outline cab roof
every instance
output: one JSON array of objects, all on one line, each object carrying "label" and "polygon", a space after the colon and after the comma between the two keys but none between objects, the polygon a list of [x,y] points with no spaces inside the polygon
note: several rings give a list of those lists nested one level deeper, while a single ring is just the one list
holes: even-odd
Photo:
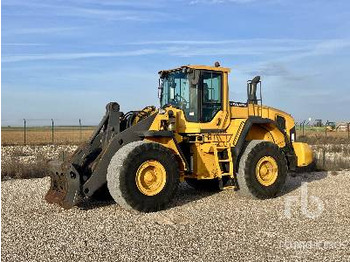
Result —
[{"label": "cab roof", "polygon": [[158,72],[159,74],[163,73],[167,73],[175,71],[182,70],[183,68],[187,68],[203,70],[217,71],[221,72],[225,72],[229,73],[231,71],[230,68],[223,67],[219,66],[219,67],[214,66],[198,65],[185,65],[180,67],[168,70],[162,70]]}]

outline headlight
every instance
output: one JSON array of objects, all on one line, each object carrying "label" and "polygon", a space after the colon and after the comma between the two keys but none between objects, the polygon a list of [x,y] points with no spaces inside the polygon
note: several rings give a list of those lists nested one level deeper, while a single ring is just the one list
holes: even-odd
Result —
[{"label": "headlight", "polygon": [[170,122],[168,126],[168,130],[171,131],[175,131],[176,130],[176,126],[175,123]]}]

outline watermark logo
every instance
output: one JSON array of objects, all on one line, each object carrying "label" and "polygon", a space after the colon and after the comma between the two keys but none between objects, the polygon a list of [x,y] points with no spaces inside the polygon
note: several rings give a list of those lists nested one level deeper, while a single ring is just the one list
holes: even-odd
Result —
[{"label": "watermark logo", "polygon": [[[324,204],[322,200],[318,197],[310,195],[309,197],[308,193],[308,189],[307,182],[303,182],[301,185],[300,197],[298,196],[287,196],[285,199],[285,204],[284,213],[285,217],[290,218],[292,217],[292,206],[296,204],[300,203],[301,213],[306,217],[311,219],[315,219],[319,217],[322,213],[324,209]],[[309,207],[310,206],[314,207],[313,208],[310,212]]]},{"label": "watermark logo", "polygon": [[282,242],[280,242],[280,247],[285,249],[304,250],[322,250],[341,249],[346,249],[350,246],[348,241],[337,241],[319,240],[299,241],[292,241],[286,240]]}]

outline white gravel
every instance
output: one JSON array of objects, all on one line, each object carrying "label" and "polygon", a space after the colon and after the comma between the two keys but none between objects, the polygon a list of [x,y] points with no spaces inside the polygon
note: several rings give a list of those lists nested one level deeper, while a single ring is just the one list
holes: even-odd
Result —
[{"label": "white gravel", "polygon": [[[289,178],[284,195],[278,198],[264,201],[240,199],[232,189],[215,194],[198,192],[182,184],[173,205],[165,211],[146,214],[131,214],[112,202],[86,204],[69,210],[64,210],[57,206],[47,204],[43,198],[49,185],[49,178],[25,180],[11,180],[2,182],[1,241],[1,258],[5,261],[217,261],[249,260],[254,261],[350,261],[350,242],[349,238],[350,228],[350,191],[349,172],[304,174]],[[318,202],[323,206],[323,212],[315,219],[308,218],[301,211],[299,203],[291,206],[291,218],[285,217],[285,204],[294,196],[300,200],[301,181],[307,182],[309,201],[308,214],[316,214]]]}]

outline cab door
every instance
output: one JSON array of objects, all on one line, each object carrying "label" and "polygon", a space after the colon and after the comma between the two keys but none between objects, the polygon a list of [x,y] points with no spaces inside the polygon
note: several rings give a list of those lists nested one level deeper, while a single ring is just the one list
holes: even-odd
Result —
[{"label": "cab door", "polygon": [[229,118],[227,103],[224,101],[228,100],[227,88],[227,73],[225,72],[212,70],[195,70],[197,77],[182,78],[182,82],[177,83],[174,93],[178,94],[180,89],[176,89],[181,87],[180,96],[185,103],[181,106],[182,112],[178,120],[179,128],[179,133],[185,133],[220,132],[225,128]]},{"label": "cab door", "polygon": [[211,122],[215,116],[222,108],[222,76],[221,72],[203,71],[201,79],[202,85],[201,92],[202,90],[201,101],[201,111],[200,122],[205,123]]},{"label": "cab door", "polygon": [[224,87],[226,83],[224,82],[226,77],[223,72],[217,71],[211,71],[203,70],[201,74],[200,103],[200,124],[201,132],[210,131],[214,131],[217,129],[222,129],[227,118],[227,114],[225,108],[224,99],[227,95]]}]

